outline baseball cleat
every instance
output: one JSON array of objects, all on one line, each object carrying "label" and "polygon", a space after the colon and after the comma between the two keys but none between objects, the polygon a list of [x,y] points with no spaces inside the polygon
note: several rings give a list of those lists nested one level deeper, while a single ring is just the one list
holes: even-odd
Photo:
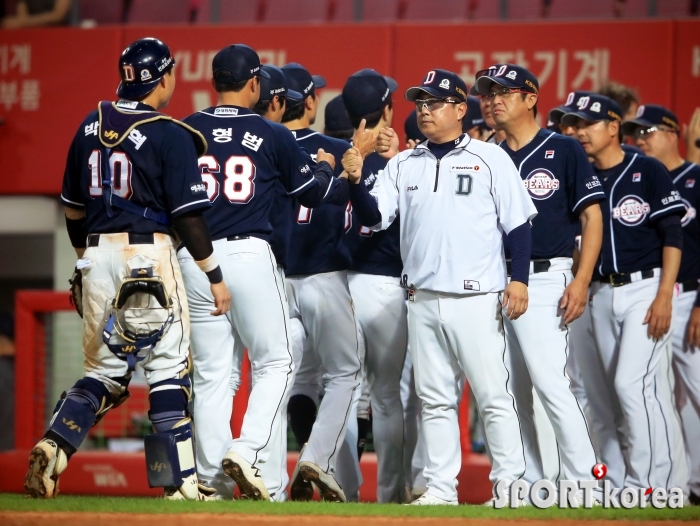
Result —
[{"label": "baseball cleat", "polygon": [[[290,490],[290,496],[292,501],[312,501],[314,492],[313,485],[309,482],[305,481],[304,478],[299,475],[300,462],[298,461],[291,479]],[[304,444],[301,449],[299,455],[300,459],[307,444]]]},{"label": "baseball cleat", "polygon": [[29,469],[25,478],[24,487],[28,496],[35,498],[53,498],[59,493],[58,484],[59,475],[64,471],[67,466],[68,459],[64,451],[60,449],[54,441],[46,439],[42,439],[32,450],[29,459]]},{"label": "baseball cleat", "polygon": [[240,490],[242,499],[261,500],[270,501],[270,495],[260,475],[257,474],[258,471],[240,455],[230,450],[225,456],[222,462],[222,466],[225,473],[235,481]]},{"label": "baseball cleat", "polygon": [[425,493],[409,504],[406,505],[415,506],[423,506],[442,505],[455,506],[459,504],[457,500],[452,501],[443,499],[427,493]]},{"label": "baseball cleat", "polygon": [[164,500],[186,500],[209,501],[221,500],[221,496],[216,495],[216,490],[201,482],[198,482],[196,474],[190,476],[185,479],[180,487],[168,487],[164,488]]},{"label": "baseball cleat", "polygon": [[304,481],[314,483],[319,490],[322,500],[334,502],[346,502],[345,494],[333,475],[325,473],[321,468],[312,462],[303,461],[299,463],[299,472]]}]

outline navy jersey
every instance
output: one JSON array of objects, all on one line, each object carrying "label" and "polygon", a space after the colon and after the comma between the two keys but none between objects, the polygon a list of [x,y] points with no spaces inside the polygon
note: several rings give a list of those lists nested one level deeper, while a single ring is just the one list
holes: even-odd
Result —
[{"label": "navy jersey", "polygon": [[[147,207],[157,212],[165,212],[172,218],[187,212],[210,207],[197,166],[197,153],[192,134],[184,127],[168,118],[140,124],[127,132],[128,136],[117,146],[109,150],[99,141],[98,110],[90,113],[80,126],[71,144],[65,168],[61,199],[66,207],[86,210],[85,230],[89,233],[169,233],[168,226],[113,206],[110,216],[106,207],[101,183],[105,166],[110,171],[113,194],[141,207]],[[133,118],[159,115],[150,106],[135,102],[121,101],[110,108],[118,117]]]},{"label": "navy jersey", "polygon": [[[403,266],[400,254],[400,220],[395,220],[388,229],[378,232],[374,232],[362,225],[353,210],[351,227],[346,235],[346,240],[350,250],[352,261],[349,269],[358,272],[368,274],[400,277]],[[363,162],[361,185],[363,184],[371,191],[379,174],[385,167],[388,161],[376,153],[370,153]]]},{"label": "navy jersey", "polygon": [[[345,205],[341,205],[326,203],[311,210],[297,203],[292,218],[291,236],[289,246],[287,276],[323,273],[347,269],[350,262],[350,254],[344,238],[347,231],[350,227],[351,219],[350,205],[348,200]],[[346,141],[329,137],[309,129],[301,129],[293,132],[299,145],[315,160],[319,147],[335,156],[335,176],[340,175],[343,170],[341,161],[344,153],[352,146]]]},{"label": "navy jersey", "polygon": [[659,219],[670,214],[682,215],[686,212],[680,195],[674,186],[666,168],[656,159],[626,152],[622,163],[605,170],[594,169],[602,183],[606,194],[606,201],[601,204],[604,226],[603,242],[598,271],[603,276],[616,273],[624,273],[654,269],[662,267],[662,240],[654,223]]},{"label": "navy jersey", "polygon": [[[197,112],[183,121],[202,133],[209,143],[208,154],[200,158],[201,180],[206,186],[207,194],[212,203],[212,208],[205,214],[213,240],[240,235],[251,235],[269,241],[271,232],[270,214],[279,180],[289,195],[302,196],[328,179],[314,178],[306,156],[297,145],[293,136],[286,127],[267,120],[245,108],[233,106],[219,106]],[[330,180],[320,194],[327,194],[339,186]]]},{"label": "navy jersey", "polygon": [[677,281],[681,282],[692,281],[700,279],[700,225],[697,218],[697,210],[700,206],[700,166],[686,161],[679,167],[669,172],[675,187],[680,194],[682,202],[685,207],[686,212],[681,221],[683,236],[683,245],[682,258]]},{"label": "navy jersey", "polygon": [[605,195],[599,180],[594,174],[583,148],[575,139],[542,129],[537,134],[529,144],[515,152],[508,147],[506,141],[502,141],[500,145],[509,155],[518,169],[530,196],[539,213],[532,222],[532,259],[548,259],[558,257],[573,257],[580,211],[591,203],[604,199]]}]

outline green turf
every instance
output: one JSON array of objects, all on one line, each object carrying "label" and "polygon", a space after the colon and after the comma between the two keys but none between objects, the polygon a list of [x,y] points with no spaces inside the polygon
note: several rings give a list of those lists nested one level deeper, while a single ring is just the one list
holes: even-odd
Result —
[{"label": "green turf", "polygon": [[551,509],[541,510],[533,508],[507,509],[496,510],[480,506],[465,505],[456,507],[414,507],[384,504],[339,504],[315,502],[307,503],[296,502],[278,503],[235,501],[201,502],[169,502],[153,498],[138,498],[61,496],[54,500],[42,500],[28,499],[18,494],[0,494],[0,510],[29,511],[63,511],[149,513],[223,513],[289,515],[295,514],[312,515],[433,517],[476,518],[506,518],[573,519],[594,520],[598,519],[671,520],[700,521],[700,507],[688,507],[680,509],[665,509],[659,510],[651,508],[626,510],[592,509]]}]

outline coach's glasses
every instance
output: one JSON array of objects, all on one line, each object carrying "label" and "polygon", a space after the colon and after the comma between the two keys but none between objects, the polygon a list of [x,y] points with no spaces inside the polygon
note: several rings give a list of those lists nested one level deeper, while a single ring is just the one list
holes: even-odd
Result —
[{"label": "coach's glasses", "polygon": [[529,94],[533,92],[522,90],[513,89],[506,87],[502,87],[491,91],[486,95],[482,96],[492,102],[497,96],[503,100],[507,99],[514,93],[522,93]]},{"label": "coach's glasses", "polygon": [[652,134],[658,131],[671,133],[678,134],[676,130],[669,129],[656,126],[649,127],[642,127],[638,128],[634,131],[633,136],[636,139],[646,139]]},{"label": "coach's glasses", "polygon": [[443,109],[447,103],[452,104],[458,104],[461,102],[456,100],[451,99],[433,98],[417,100],[416,99],[415,103],[417,111],[420,112],[425,108],[430,112]]}]

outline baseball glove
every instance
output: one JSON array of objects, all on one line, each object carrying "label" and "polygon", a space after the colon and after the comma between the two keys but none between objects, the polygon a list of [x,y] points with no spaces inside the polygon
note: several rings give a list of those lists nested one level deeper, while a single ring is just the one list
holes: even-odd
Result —
[{"label": "baseball glove", "polygon": [[81,318],[83,317],[82,286],[82,271],[76,267],[74,270],[73,274],[69,280],[70,288],[70,301]]}]

